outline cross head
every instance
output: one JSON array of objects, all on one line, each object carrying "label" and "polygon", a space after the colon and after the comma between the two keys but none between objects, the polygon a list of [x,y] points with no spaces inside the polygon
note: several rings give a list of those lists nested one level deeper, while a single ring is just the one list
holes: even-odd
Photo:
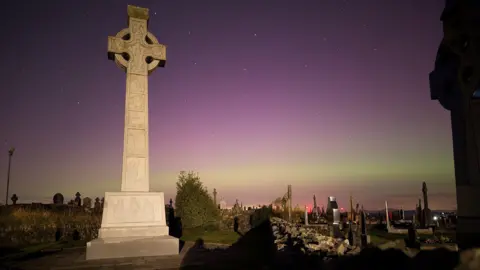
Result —
[{"label": "cross head", "polygon": [[118,32],[116,36],[108,36],[108,56],[110,60],[114,60],[118,66],[128,73],[143,75],[147,75],[157,67],[164,67],[166,60],[166,46],[159,43],[155,36],[147,30],[148,21],[149,17],[148,13],[148,9],[132,6],[128,6],[128,27]]}]

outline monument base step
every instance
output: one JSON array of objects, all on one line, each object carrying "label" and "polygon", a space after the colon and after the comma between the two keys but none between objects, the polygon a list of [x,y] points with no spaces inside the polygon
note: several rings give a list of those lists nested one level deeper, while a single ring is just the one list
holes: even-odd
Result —
[{"label": "monument base step", "polygon": [[86,260],[110,259],[114,258],[137,257],[155,256],[178,255],[179,253],[179,239],[171,236],[165,235],[167,236],[146,237],[124,237],[100,239],[95,239],[87,243],[86,248]]}]

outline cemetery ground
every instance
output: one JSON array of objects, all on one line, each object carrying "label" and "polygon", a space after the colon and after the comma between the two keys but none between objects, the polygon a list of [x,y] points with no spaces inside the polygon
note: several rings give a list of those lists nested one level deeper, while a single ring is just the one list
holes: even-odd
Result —
[{"label": "cemetery ground", "polygon": [[[85,261],[85,247],[87,240],[83,239],[73,239],[67,235],[63,240],[46,242],[35,244],[29,244],[7,247],[3,241],[0,246],[5,246],[0,249],[0,261],[13,269],[41,269],[98,269],[101,267],[103,269],[191,269],[179,266],[185,259],[186,254],[191,254],[190,250],[194,247],[194,242],[198,239],[203,239],[207,248],[223,248],[236,245],[242,237],[231,229],[215,229],[198,227],[200,228],[183,229],[182,235],[180,239],[183,246],[179,256],[154,257],[146,258],[130,258],[94,261]],[[390,234],[385,231],[372,228],[369,232],[372,245],[380,247],[382,249],[393,247],[399,249],[404,248],[403,241],[407,236],[401,235]],[[194,264],[199,263],[203,260],[201,256],[188,259]],[[214,256],[223,258],[222,254]],[[418,235],[421,237],[432,237],[430,236]]]},{"label": "cemetery ground", "polygon": [[[40,256],[45,253],[71,249],[85,248],[87,240],[63,240],[61,241],[36,244],[32,244],[21,246],[14,246],[8,245],[0,246],[0,261],[7,260],[16,260],[24,258]],[[183,242],[192,243],[201,238],[206,243],[222,245],[230,245],[236,242],[240,238],[239,234],[233,231],[217,230],[206,229],[199,227],[200,228],[184,229],[182,237],[179,239]]]}]

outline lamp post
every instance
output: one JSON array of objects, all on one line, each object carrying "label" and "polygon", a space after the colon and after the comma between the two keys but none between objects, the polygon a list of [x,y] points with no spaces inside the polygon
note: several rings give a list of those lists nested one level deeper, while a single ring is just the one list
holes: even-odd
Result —
[{"label": "lamp post", "polygon": [[7,181],[6,194],[5,203],[6,207],[8,205],[9,187],[10,178],[11,162],[12,157],[15,150],[15,148],[13,147],[11,147],[8,152],[9,156],[8,166],[7,175]]}]

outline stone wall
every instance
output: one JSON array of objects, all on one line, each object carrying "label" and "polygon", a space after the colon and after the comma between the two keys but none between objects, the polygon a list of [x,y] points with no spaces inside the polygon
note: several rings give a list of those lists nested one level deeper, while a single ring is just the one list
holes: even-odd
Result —
[{"label": "stone wall", "polygon": [[[0,246],[25,246],[34,244],[54,242],[58,240],[78,240],[89,241],[98,237],[98,233],[101,223],[102,214],[80,208],[63,205],[59,207],[49,205],[45,205],[40,207],[36,206],[32,207],[24,206],[18,206],[0,207]],[[166,216],[168,225],[169,214],[168,213],[170,208],[166,207]]]},{"label": "stone wall", "polygon": [[101,215],[85,212],[78,209],[73,210],[66,208],[52,210],[38,209],[20,207],[15,209],[9,209],[7,213],[4,209],[0,218],[0,245],[5,246],[24,246],[33,244],[53,242],[57,240],[76,239],[89,240],[97,238],[101,220]]},{"label": "stone wall", "polygon": [[[96,213],[85,209],[64,205],[58,206],[44,205],[32,207],[21,206],[5,208],[6,207],[0,207],[0,246],[24,246],[33,244],[54,242],[57,240],[66,240],[73,239],[89,241],[98,237],[98,233],[101,223],[101,213]],[[251,229],[251,223],[255,224],[268,217],[263,216],[269,213],[266,209],[260,210],[220,210],[219,230],[234,231],[234,218],[238,217],[239,232],[244,233]],[[166,214],[167,224],[169,224],[169,213],[170,209],[166,206]]]},{"label": "stone wall", "polygon": [[251,229],[250,222],[250,217],[253,213],[255,211],[251,210],[237,212],[230,210],[220,210],[220,219],[221,217],[220,224],[220,230],[229,230],[233,231],[234,227],[234,221],[235,217],[238,217],[239,229],[240,232],[246,232]]}]

